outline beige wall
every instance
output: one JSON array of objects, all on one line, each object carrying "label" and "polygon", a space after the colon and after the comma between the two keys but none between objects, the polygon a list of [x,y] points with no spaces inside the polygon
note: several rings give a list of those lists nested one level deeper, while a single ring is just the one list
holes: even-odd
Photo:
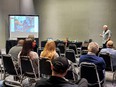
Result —
[{"label": "beige wall", "polygon": [[[116,45],[116,38],[115,40],[116,34],[116,16],[116,0],[33,0],[34,2],[34,3],[36,14],[40,15],[40,40],[44,40],[47,38],[53,38],[54,40],[59,39],[63,40],[63,39],[67,37],[71,40],[75,40],[80,41],[88,40],[90,38],[99,43],[100,45],[102,40],[99,36],[99,35],[102,31],[102,26],[103,24],[107,24],[111,30],[113,35],[112,38]],[[6,41],[9,37],[8,18],[8,14],[20,14],[20,11],[23,15],[23,13],[28,14],[35,13],[31,11],[33,9],[32,7],[30,11],[21,10],[24,5],[24,3],[22,7],[19,2],[21,0],[0,0],[0,49],[3,48],[5,48],[5,43]]]},{"label": "beige wall", "polygon": [[6,40],[9,39],[9,34],[8,21],[8,15],[11,14],[18,14],[19,12],[19,0],[0,0],[0,49],[5,49]]},{"label": "beige wall", "polygon": [[11,14],[22,14],[31,15],[36,13],[34,11],[33,0],[0,0],[0,49],[5,49],[6,40],[10,39],[9,38],[9,32],[8,19],[8,15]]},{"label": "beige wall", "polygon": [[51,38],[51,36],[54,40],[58,39],[62,39],[61,40],[67,37],[71,40],[83,41],[85,40],[92,39],[97,42],[101,45],[102,38],[99,37],[99,35],[102,31],[102,26],[105,24],[107,24],[112,32],[113,36],[112,37],[113,40],[116,44],[116,38],[115,40],[116,32],[116,16],[115,18],[116,12],[116,0],[34,0],[36,14],[39,14],[40,16],[40,40],[44,40],[47,38]]},{"label": "beige wall", "polygon": [[2,6],[1,8],[2,3],[0,3],[0,48],[3,49],[4,48],[5,40],[5,29],[3,25],[4,25],[3,17],[3,13]]}]

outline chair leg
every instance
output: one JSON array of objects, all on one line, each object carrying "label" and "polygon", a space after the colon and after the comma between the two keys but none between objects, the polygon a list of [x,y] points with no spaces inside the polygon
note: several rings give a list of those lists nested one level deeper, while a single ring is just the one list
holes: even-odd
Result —
[{"label": "chair leg", "polygon": [[1,81],[3,79],[2,76],[3,72],[2,69],[2,65],[0,65],[1,71]]},{"label": "chair leg", "polygon": [[113,74],[113,79],[112,84],[115,83],[116,77],[116,70]]}]

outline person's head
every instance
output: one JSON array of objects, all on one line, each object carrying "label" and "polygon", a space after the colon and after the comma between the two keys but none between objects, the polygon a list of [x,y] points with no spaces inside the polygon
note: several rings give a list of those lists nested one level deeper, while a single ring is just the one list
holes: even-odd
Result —
[{"label": "person's head", "polygon": [[17,46],[18,45],[23,46],[24,42],[24,41],[25,40],[22,39],[18,40]]},{"label": "person's head", "polygon": [[56,50],[56,46],[54,41],[52,40],[48,41],[47,42],[44,49],[48,51],[52,51]]},{"label": "person's head", "polygon": [[31,38],[33,41],[35,39],[34,36],[35,35],[28,35],[28,38]]},{"label": "person's head", "polygon": [[33,45],[33,49],[36,45],[36,40],[33,40],[32,47]]},{"label": "person's head", "polygon": [[91,42],[90,44],[89,42],[88,48],[88,52],[91,52],[96,54],[99,50],[99,45],[95,42]]},{"label": "person's head", "polygon": [[61,77],[65,76],[69,67],[69,63],[67,59],[68,58],[62,57],[58,57],[53,59],[52,58],[51,63],[52,75],[54,76],[58,75],[56,76],[63,76]]},{"label": "person's head", "polygon": [[56,51],[56,46],[54,41],[52,40],[49,41],[48,40],[44,48],[44,49],[41,54],[40,56],[41,58],[45,57],[51,60],[51,59],[55,57]]},{"label": "person's head", "polygon": [[107,25],[103,25],[103,30],[105,30],[105,32],[108,28],[108,26]]},{"label": "person's head", "polygon": [[109,40],[106,45],[108,49],[109,48],[113,48],[113,41],[111,40]]},{"label": "person's head", "polygon": [[29,39],[25,39],[22,50],[21,55],[26,56],[28,55],[31,50],[32,52],[33,46],[32,47],[33,40],[28,38]]}]

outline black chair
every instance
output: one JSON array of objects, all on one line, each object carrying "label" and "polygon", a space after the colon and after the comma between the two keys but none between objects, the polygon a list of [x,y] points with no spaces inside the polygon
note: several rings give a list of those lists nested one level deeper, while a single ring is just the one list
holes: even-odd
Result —
[{"label": "black chair", "polygon": [[86,46],[82,46],[81,49],[81,55],[85,55],[89,52],[88,51]]},{"label": "black chair", "polygon": [[37,51],[39,58],[40,56],[40,55],[43,50],[43,48],[38,48]]},{"label": "black chair", "polygon": [[[22,77],[21,80],[22,78],[22,82],[24,78],[27,77],[31,79],[35,79],[35,82],[39,77],[39,70],[36,71],[35,69],[32,61],[29,57],[30,56],[21,56],[20,59],[20,69]],[[39,67],[39,64],[38,65]]]},{"label": "black chair", "polygon": [[109,53],[104,52],[100,52],[99,55],[99,56],[103,58],[106,64],[106,68],[104,69],[107,71],[114,71],[112,63],[112,59]]},{"label": "black chair", "polygon": [[73,49],[76,55],[77,55],[78,51],[77,53],[77,48],[75,44],[69,44],[69,49]]},{"label": "black chair", "polygon": [[81,49],[82,50],[87,50],[87,47],[86,46],[82,46]]},{"label": "black chair", "polygon": [[73,63],[76,63],[76,57],[75,53],[73,49],[67,49],[65,53],[65,57]]},{"label": "black chair", "polygon": [[78,81],[78,75],[75,69],[75,66],[73,65],[71,65],[67,71],[67,75],[66,73],[65,78],[69,80],[69,81],[74,83]]},{"label": "black chair", "polygon": [[102,87],[102,85],[104,82],[104,75],[102,70],[97,70],[97,69],[96,65],[92,63],[82,62],[80,65],[80,78],[84,78],[87,79],[88,83],[88,87]]},{"label": "black chair", "polygon": [[[22,86],[21,80],[20,76],[21,78],[20,74],[19,69],[18,67],[17,69],[13,62],[11,55],[5,54],[3,54],[2,57],[3,66],[4,70],[3,68],[4,72],[4,76],[3,80],[4,78],[4,83],[8,85],[9,86],[15,87],[18,86]],[[9,80],[6,78],[10,75],[18,78],[19,81],[17,82],[18,81]]]},{"label": "black chair", "polygon": [[40,73],[40,77],[45,78],[46,78],[52,75],[51,65],[49,59],[45,58],[40,58],[39,61],[39,67]]},{"label": "black chair", "polygon": [[81,52],[82,42],[76,42],[76,45],[78,52],[79,55]]},{"label": "black chair", "polygon": [[82,42],[76,42],[76,44],[77,48],[81,48],[82,46]]},{"label": "black chair", "polygon": [[65,49],[65,45],[62,43],[58,43],[57,48],[61,49],[60,50],[61,55],[63,55],[64,57]]},{"label": "black chair", "polygon": [[60,49],[58,48],[56,48],[56,52],[57,52],[59,56],[61,56],[60,53]]},{"label": "black chair", "polygon": [[116,79],[116,70],[115,66],[113,66],[112,62],[112,58],[110,54],[105,52],[101,52],[100,51],[99,56],[103,58],[106,64],[106,66],[105,70],[108,71],[112,71],[113,75],[113,82],[112,80],[113,84]]},{"label": "black chair", "polygon": [[82,50],[81,53],[81,55],[86,55],[88,52],[88,50]]},{"label": "black chair", "polygon": [[43,41],[41,41],[41,48],[44,48],[47,42],[47,40]]}]

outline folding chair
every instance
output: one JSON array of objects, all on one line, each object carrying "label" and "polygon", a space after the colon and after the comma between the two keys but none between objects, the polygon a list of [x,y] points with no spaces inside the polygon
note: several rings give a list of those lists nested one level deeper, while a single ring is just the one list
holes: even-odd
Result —
[{"label": "folding chair", "polygon": [[88,86],[91,87],[102,87],[102,85],[104,81],[104,75],[102,70],[98,70],[95,64],[93,63],[82,62],[80,65],[80,78],[84,78],[87,79],[88,83]]},{"label": "folding chair", "polygon": [[[30,58],[29,56],[21,56],[20,59],[20,67],[21,75],[22,77],[21,78],[22,82],[24,78],[27,77],[31,79],[35,79],[35,81],[38,80],[39,76],[39,70],[36,71],[34,67],[33,62]],[[39,68],[37,67],[36,67],[37,69]],[[38,65],[39,67],[39,64]]]},{"label": "folding chair", "polygon": [[112,59],[109,53],[104,52],[100,52],[99,55],[99,56],[103,58],[106,64],[106,66],[105,70],[108,71],[115,71],[113,70]]},{"label": "folding chair", "polygon": [[[18,67],[17,69],[13,62],[11,55],[5,54],[3,54],[2,57],[3,66],[4,70],[4,83],[10,86],[16,87],[17,86],[22,86],[21,81],[20,74],[18,70]],[[9,75],[13,76],[17,76],[19,78],[19,82],[11,80],[8,80],[7,78]]]},{"label": "folding chair", "polygon": [[47,40],[43,41],[41,41],[41,48],[44,48],[47,42]]},{"label": "folding chair", "polygon": [[56,48],[56,51],[60,57],[60,49],[58,48]]},{"label": "folding chair", "polygon": [[77,48],[75,44],[69,44],[69,49],[73,49],[76,55],[77,55],[78,51],[77,53]]},{"label": "folding chair", "polygon": [[40,55],[43,50],[43,48],[38,48],[37,51],[39,57]]},{"label": "folding chair", "polygon": [[77,50],[78,50],[78,54],[82,53],[81,52],[82,42],[76,42]]},{"label": "folding chair", "polygon": [[69,81],[74,83],[78,81],[78,75],[75,69],[75,66],[72,64],[69,68],[66,75],[65,74],[65,78],[69,80]]},{"label": "folding chair", "polygon": [[77,63],[76,58],[76,57],[75,53],[73,49],[67,49],[65,53],[65,57],[73,63]]},{"label": "folding chair", "polygon": [[48,77],[49,78],[52,74],[51,65],[49,59],[45,58],[40,58],[39,60],[39,64],[40,76],[43,78],[47,78]]},{"label": "folding chair", "polygon": [[62,43],[58,43],[57,48],[61,49],[60,50],[61,56],[64,56],[65,50],[65,45]]},{"label": "folding chair", "polygon": [[106,66],[105,70],[108,71],[112,71],[113,73],[113,82],[112,80],[113,84],[116,79],[116,71],[114,66],[113,68],[112,59],[112,58],[110,54],[105,52],[101,52],[100,51],[99,56],[103,58],[106,64]]}]

